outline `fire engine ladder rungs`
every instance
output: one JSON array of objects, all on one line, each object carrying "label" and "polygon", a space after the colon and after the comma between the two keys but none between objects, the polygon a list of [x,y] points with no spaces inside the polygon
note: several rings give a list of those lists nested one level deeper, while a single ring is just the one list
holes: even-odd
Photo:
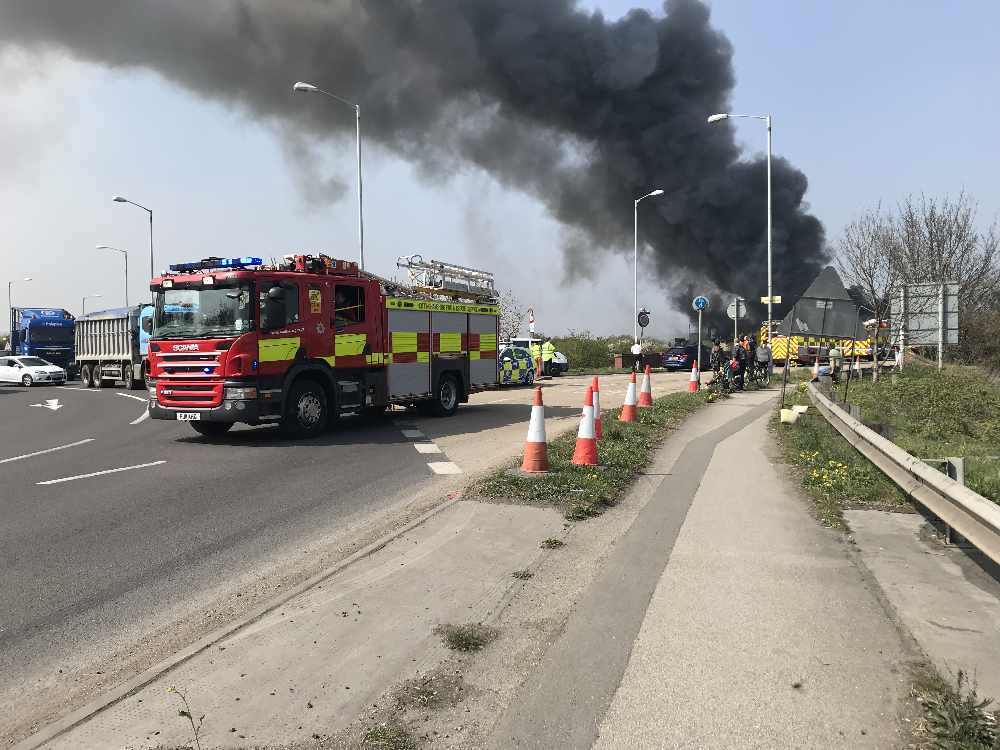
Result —
[{"label": "fire engine ladder rungs", "polygon": [[456,297],[465,297],[477,300],[492,300],[496,298],[493,273],[431,259],[425,262],[420,254],[398,257],[397,266],[408,271],[410,283],[417,289],[426,293]]}]

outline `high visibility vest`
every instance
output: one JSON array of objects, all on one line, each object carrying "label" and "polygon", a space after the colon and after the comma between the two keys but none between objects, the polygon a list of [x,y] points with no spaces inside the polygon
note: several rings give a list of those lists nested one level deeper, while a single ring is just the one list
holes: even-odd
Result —
[{"label": "high visibility vest", "polygon": [[550,342],[548,341],[543,344],[542,349],[542,358],[544,362],[548,362],[554,360],[555,350],[555,346]]},{"label": "high visibility vest", "polygon": [[537,344],[532,344],[530,348],[531,356],[533,361],[537,359],[542,356],[541,347]]}]

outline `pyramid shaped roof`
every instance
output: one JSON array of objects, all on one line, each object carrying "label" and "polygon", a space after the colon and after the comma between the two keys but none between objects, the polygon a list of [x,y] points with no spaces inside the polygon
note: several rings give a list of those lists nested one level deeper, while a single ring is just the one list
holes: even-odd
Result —
[{"label": "pyramid shaped roof", "polygon": [[864,327],[859,323],[859,309],[847,291],[837,271],[832,266],[828,266],[820,272],[786,316],[778,330],[780,334],[850,338],[855,335],[864,336]]}]

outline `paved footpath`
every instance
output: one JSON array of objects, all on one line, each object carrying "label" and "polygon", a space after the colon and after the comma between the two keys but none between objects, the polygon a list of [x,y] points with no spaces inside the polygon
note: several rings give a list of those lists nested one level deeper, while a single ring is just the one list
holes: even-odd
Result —
[{"label": "paved footpath", "polygon": [[907,687],[906,662],[914,657],[873,592],[869,578],[849,558],[840,539],[817,524],[769,456],[768,419],[774,407],[773,393],[743,393],[715,408],[732,410],[733,419],[688,443],[569,620],[563,632],[501,720],[493,738],[495,747],[542,748],[887,748],[901,745],[900,723]]}]

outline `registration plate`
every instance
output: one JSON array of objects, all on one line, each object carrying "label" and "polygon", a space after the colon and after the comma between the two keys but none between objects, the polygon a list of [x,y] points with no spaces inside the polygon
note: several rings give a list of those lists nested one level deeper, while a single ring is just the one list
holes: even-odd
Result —
[{"label": "registration plate", "polygon": [[200,421],[201,417],[201,414],[196,412],[177,412],[176,417],[177,421]]}]

